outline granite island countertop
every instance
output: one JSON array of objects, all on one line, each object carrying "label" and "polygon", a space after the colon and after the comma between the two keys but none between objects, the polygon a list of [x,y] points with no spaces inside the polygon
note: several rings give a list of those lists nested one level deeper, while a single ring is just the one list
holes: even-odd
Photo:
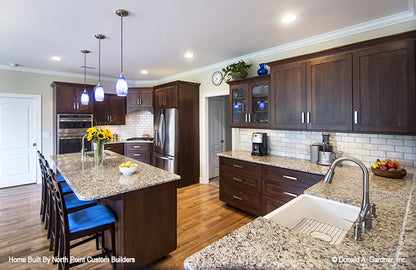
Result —
[{"label": "granite island countertop", "polygon": [[[376,176],[370,173],[370,202],[375,203],[378,217],[373,220],[373,230],[363,235],[364,240],[360,242],[353,241],[353,227],[349,230],[342,242],[338,245],[331,245],[323,240],[319,240],[277,224],[267,219],[260,217],[189,257],[184,262],[185,269],[336,269],[414,269],[416,260],[415,255],[416,225],[415,184],[414,168],[408,168],[408,175],[403,179],[392,179]],[[332,184],[320,182],[305,191],[306,193],[360,206],[362,198],[362,172],[358,167],[352,166],[336,167]],[[317,165],[305,160],[275,156],[253,157],[250,152],[240,151],[235,151],[218,154],[222,156],[268,165],[321,174],[327,173],[328,167]]]},{"label": "granite island countertop", "polygon": [[[87,156],[82,160],[81,153],[61,154],[51,156],[55,166],[66,180],[69,185],[80,200],[88,200],[99,199],[113,196],[173,181],[179,180],[180,176],[124,156],[108,150],[104,150],[111,155],[105,155],[103,165],[95,165],[93,161],[93,157]],[[136,172],[129,176],[125,176],[120,173],[118,166],[122,163],[128,161],[137,164],[137,168]]]}]

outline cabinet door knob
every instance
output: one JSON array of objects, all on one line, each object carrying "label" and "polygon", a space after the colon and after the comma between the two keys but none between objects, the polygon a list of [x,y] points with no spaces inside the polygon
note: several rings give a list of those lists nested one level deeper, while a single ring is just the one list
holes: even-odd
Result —
[{"label": "cabinet door knob", "polygon": [[139,97],[136,102],[137,106],[138,105],[140,104],[139,99]]},{"label": "cabinet door knob", "polygon": [[309,123],[310,123],[310,112],[307,112],[306,115],[306,122]]},{"label": "cabinet door knob", "polygon": [[76,103],[74,101],[73,106],[74,111],[76,108]]},{"label": "cabinet door knob", "polygon": [[304,124],[305,122],[305,112],[301,112],[301,123]]},{"label": "cabinet door knob", "polygon": [[79,103],[77,103],[77,109],[79,109]]}]

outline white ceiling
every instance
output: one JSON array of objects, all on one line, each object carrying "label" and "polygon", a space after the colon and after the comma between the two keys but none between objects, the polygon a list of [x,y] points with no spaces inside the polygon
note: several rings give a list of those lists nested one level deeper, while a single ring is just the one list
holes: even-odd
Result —
[{"label": "white ceiling", "polygon": [[[124,18],[124,71],[126,78],[133,81],[159,80],[167,77],[279,46],[314,36],[356,25],[390,18],[410,13],[414,15],[414,0],[239,0],[117,0],[0,0],[0,7],[0,69],[14,69],[9,63],[17,64],[17,68],[46,73],[62,72],[82,75],[83,56],[80,50],[85,49],[92,51],[87,57],[87,66],[96,67],[87,71],[89,76],[98,75],[98,41],[93,34],[100,33],[107,37],[101,41],[101,69],[102,77],[115,78],[120,74],[120,18],[115,14],[115,10],[121,8],[129,11],[129,16]],[[282,24],[279,19],[288,12],[297,16],[297,20],[289,24]],[[195,54],[194,59],[187,59],[183,56],[188,50]],[[59,56],[64,59],[59,62],[51,61],[50,56]],[[149,70],[147,75],[139,73],[143,69]]]}]

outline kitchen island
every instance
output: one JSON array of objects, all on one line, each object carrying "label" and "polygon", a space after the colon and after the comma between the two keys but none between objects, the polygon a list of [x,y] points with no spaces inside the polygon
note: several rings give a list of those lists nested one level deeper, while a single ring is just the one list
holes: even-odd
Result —
[{"label": "kitchen island", "polygon": [[[377,176],[370,174],[370,202],[376,204],[378,217],[373,220],[373,227],[371,231],[363,235],[363,241],[357,242],[353,240],[354,228],[350,229],[340,245],[332,245],[326,242],[295,231],[280,225],[270,220],[260,217],[189,257],[185,260],[184,265],[186,270],[205,269],[415,269],[415,241],[416,217],[414,168],[408,168],[408,175],[403,179],[390,179]],[[332,184],[320,182],[306,190],[305,193],[339,201],[345,203],[360,206],[362,198],[362,171],[354,166],[344,166],[336,168]],[[222,156],[268,165],[289,168],[314,173],[322,173],[327,171],[329,167],[323,167],[304,160],[276,156],[252,157],[249,152],[241,151],[221,153]]]},{"label": "kitchen island", "polygon": [[[138,269],[166,255],[176,249],[177,198],[176,187],[176,182],[181,177],[171,173],[106,150],[109,155],[105,155],[103,165],[95,165],[92,156],[82,157],[80,153],[53,155],[52,159],[56,168],[62,175],[80,200],[89,200],[98,199],[99,203],[110,207],[117,216],[116,229],[116,253],[118,261],[116,269]],[[127,160],[137,164],[137,171],[129,176],[123,176],[119,171],[118,166]],[[107,241],[111,237],[106,237]]]}]

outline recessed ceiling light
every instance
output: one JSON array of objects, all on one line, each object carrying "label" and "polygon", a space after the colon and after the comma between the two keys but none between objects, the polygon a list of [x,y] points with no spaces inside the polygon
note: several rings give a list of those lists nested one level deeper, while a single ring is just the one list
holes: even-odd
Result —
[{"label": "recessed ceiling light", "polygon": [[186,58],[193,58],[194,56],[194,54],[190,52],[188,52],[183,56]]},{"label": "recessed ceiling light", "polygon": [[61,57],[57,56],[52,56],[51,59],[55,61],[60,61],[63,59]]},{"label": "recessed ceiling light", "polygon": [[282,16],[281,22],[284,23],[288,23],[292,22],[296,20],[296,16],[292,14],[288,14],[287,16],[286,14],[283,18]]},{"label": "recessed ceiling light", "polygon": [[141,73],[144,74],[148,74],[148,71],[146,70],[141,70]]}]

